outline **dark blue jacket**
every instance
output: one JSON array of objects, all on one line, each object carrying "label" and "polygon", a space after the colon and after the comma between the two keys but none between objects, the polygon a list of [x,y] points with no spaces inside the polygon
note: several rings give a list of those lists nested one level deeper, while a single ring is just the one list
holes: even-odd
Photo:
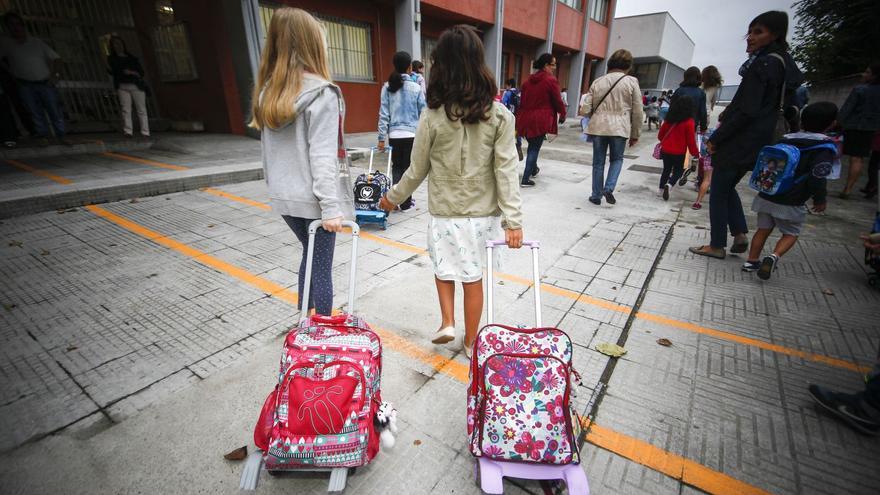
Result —
[{"label": "dark blue jacket", "polygon": [[702,131],[708,128],[708,121],[706,101],[706,97],[705,93],[701,88],[693,86],[681,86],[673,93],[673,98],[680,96],[689,96],[695,106],[694,111],[694,120],[698,128]]}]

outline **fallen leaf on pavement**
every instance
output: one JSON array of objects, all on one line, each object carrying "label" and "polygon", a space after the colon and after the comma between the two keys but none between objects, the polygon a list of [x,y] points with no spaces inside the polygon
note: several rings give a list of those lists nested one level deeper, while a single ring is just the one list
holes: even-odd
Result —
[{"label": "fallen leaf on pavement", "polygon": [[704,230],[707,228],[704,226],[696,226],[693,228],[698,229]]},{"label": "fallen leaf on pavement", "polygon": [[421,440],[416,439],[415,441],[414,439],[413,445],[418,446],[422,444]]},{"label": "fallen leaf on pavement", "polygon": [[672,345],[672,343],[669,339],[663,338],[661,338],[657,340],[657,343],[662,346],[666,346],[667,347]]},{"label": "fallen leaf on pavement", "polygon": [[130,203],[137,203],[140,201],[136,198],[134,198],[130,200]]},{"label": "fallen leaf on pavement", "polygon": [[24,244],[21,241],[13,240],[8,243],[9,248],[10,247],[20,247]]},{"label": "fallen leaf on pavement", "polygon": [[822,290],[823,294],[827,295],[832,296],[835,294],[833,290],[829,288],[826,288]]},{"label": "fallen leaf on pavement", "polygon": [[228,460],[237,461],[244,460],[247,456],[247,446],[243,446],[236,449],[224,455],[224,459]]},{"label": "fallen leaf on pavement", "polygon": [[15,308],[17,307],[17,305],[13,303],[4,303],[3,306],[5,310],[10,311]]},{"label": "fallen leaf on pavement", "polygon": [[50,251],[44,249],[44,250],[41,251],[41,255],[44,256],[46,256],[50,254]]},{"label": "fallen leaf on pavement", "polygon": [[78,346],[74,345],[69,345],[66,350],[68,351],[66,352],[71,352],[78,349]]},{"label": "fallen leaf on pavement", "polygon": [[210,224],[206,227],[211,228],[215,227],[214,226],[214,224]]},{"label": "fallen leaf on pavement", "polygon": [[603,354],[614,357],[619,357],[623,355],[627,352],[625,348],[615,344],[604,342],[597,345],[596,348],[597,351]]}]

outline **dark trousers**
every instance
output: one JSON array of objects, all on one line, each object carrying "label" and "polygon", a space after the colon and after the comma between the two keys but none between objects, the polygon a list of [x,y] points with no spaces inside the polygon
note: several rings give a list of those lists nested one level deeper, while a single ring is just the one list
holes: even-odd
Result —
[{"label": "dark trousers", "polygon": [[5,94],[0,94],[0,141],[6,142],[9,141],[15,141],[17,135],[17,131],[10,103]]},{"label": "dark trousers", "polygon": [[540,150],[545,137],[542,135],[537,137],[527,138],[528,145],[526,159],[525,167],[522,179],[523,182],[527,181],[534,175],[537,168],[537,162]]},{"label": "dark trousers", "polygon": [[[332,267],[335,244],[335,233],[329,232],[319,228],[316,233],[308,309],[316,308],[316,313],[323,315],[328,315],[332,314],[333,304]],[[300,298],[303,294],[306,268],[308,239],[308,226],[314,220],[283,215],[283,218],[301,243],[303,248],[302,256],[298,274],[298,287]],[[302,305],[300,301],[300,309]]]},{"label": "dark trousers", "polygon": [[666,184],[675,185],[682,175],[684,171],[684,166],[685,154],[677,155],[662,153],[663,171],[662,169],[659,187],[662,189]]},{"label": "dark trousers", "polygon": [[[410,165],[411,161],[411,154],[414,142],[414,138],[396,138],[389,139],[389,143],[392,147],[392,179],[394,184],[398,183]],[[410,196],[404,202],[400,204],[401,209],[405,210],[411,207],[412,203],[412,197]]]},{"label": "dark trousers", "polygon": [[878,190],[878,173],[880,173],[880,151],[873,151],[870,157],[868,169],[868,181],[865,189],[869,192],[873,192]]},{"label": "dark trousers", "polygon": [[714,165],[710,186],[711,190],[710,199],[711,247],[716,248],[726,248],[728,230],[732,235],[747,234],[748,230],[742,204],[736,186],[748,171],[734,166],[722,165],[723,166]]},{"label": "dark trousers", "polygon": [[[32,82],[18,80],[20,99],[27,109],[33,122],[35,136],[43,138],[49,136],[49,127],[51,126],[57,138],[63,138],[65,134],[65,124],[58,91],[55,86],[44,81]],[[46,116],[48,114],[48,122]]]}]

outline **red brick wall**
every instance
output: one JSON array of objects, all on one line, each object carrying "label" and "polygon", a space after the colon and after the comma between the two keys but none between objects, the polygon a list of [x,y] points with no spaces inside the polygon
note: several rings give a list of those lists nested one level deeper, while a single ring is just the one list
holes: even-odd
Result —
[{"label": "red brick wall", "polygon": [[604,59],[606,54],[608,43],[609,30],[607,26],[598,23],[589,19],[588,38],[586,53],[596,58]]},{"label": "red brick wall", "polygon": [[504,7],[504,28],[511,31],[524,34],[540,40],[546,39],[547,35],[547,29],[549,18],[550,1],[558,1],[556,0],[506,0]]},{"label": "red brick wall", "polygon": [[144,58],[143,62],[155,97],[158,102],[161,116],[173,120],[196,120],[204,122],[206,130],[210,132],[230,132],[238,134],[244,134],[244,114],[238,99],[238,89],[234,76],[229,49],[229,42],[221,9],[215,8],[209,0],[176,0],[174,4],[176,20],[186,22],[189,32],[191,45],[198,74],[198,80],[185,82],[161,82],[151,39],[152,30],[157,24],[154,0],[131,0],[131,6]]},{"label": "red brick wall", "polygon": [[494,24],[495,12],[495,0],[421,0],[421,10],[424,12],[431,12],[438,9],[490,24]]},{"label": "red brick wall", "polygon": [[558,3],[556,17],[553,41],[555,44],[570,50],[580,50],[583,24],[583,13],[573,9],[561,3]]}]

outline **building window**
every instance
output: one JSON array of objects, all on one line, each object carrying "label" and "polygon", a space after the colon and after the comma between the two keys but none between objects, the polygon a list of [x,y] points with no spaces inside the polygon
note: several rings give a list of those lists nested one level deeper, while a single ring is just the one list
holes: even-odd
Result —
[{"label": "building window", "polygon": [[661,63],[647,63],[645,64],[636,64],[633,69],[632,73],[638,80],[640,88],[647,89],[657,88]]},{"label": "building window", "polygon": [[327,36],[328,50],[331,72],[334,78],[340,80],[363,81],[373,81],[372,46],[370,32],[370,25],[367,23],[319,15],[314,15],[323,23]]},{"label": "building window", "polygon": [[607,20],[609,8],[609,0],[593,0],[590,10],[590,18],[601,24],[607,24]]},{"label": "building window", "polygon": [[438,41],[436,38],[422,37],[421,42],[422,61],[425,65],[424,70],[424,76],[428,81],[432,62],[432,55]]},{"label": "building window", "polygon": [[[325,29],[328,53],[328,61],[332,76],[335,80],[352,81],[374,81],[373,60],[370,24],[362,22],[327,16],[311,12],[314,17],[320,21]],[[274,4],[260,2],[260,19],[263,30],[263,44],[265,44],[265,38],[271,18],[278,6]]]},{"label": "building window", "polygon": [[522,72],[523,68],[523,57],[520,53],[514,56],[514,71],[512,77],[516,79],[516,83],[521,86],[523,81],[523,76]]},{"label": "building window", "polygon": [[195,64],[186,24],[182,22],[164,26],[155,26],[152,35],[152,42],[158,65],[160,78],[164,82],[192,81],[197,79],[198,75]]},{"label": "building window", "polygon": [[582,0],[559,0],[559,2],[564,4],[578,11],[580,11],[582,6]]}]

